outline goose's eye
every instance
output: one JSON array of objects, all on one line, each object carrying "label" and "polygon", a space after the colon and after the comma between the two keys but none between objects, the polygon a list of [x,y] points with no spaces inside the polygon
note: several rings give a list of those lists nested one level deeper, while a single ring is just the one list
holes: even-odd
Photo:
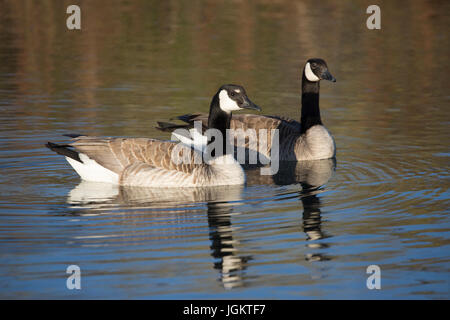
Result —
[{"label": "goose's eye", "polygon": [[234,91],[233,93],[232,91],[231,96],[234,97],[235,95]]},{"label": "goose's eye", "polygon": [[314,68],[317,67],[317,63],[312,63],[312,67]]}]

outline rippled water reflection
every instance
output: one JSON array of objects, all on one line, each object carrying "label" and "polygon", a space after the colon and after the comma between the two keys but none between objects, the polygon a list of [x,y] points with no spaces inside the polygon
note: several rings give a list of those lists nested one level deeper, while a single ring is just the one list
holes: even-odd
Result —
[{"label": "rippled water reflection", "polygon": [[[83,32],[65,31],[63,2],[2,1],[0,5],[0,110],[0,298],[345,298],[449,298],[449,173],[448,18],[448,2],[379,2],[383,15],[382,30],[373,33],[365,28],[365,5],[358,3],[267,1],[257,3],[193,1],[187,11],[182,2],[117,2],[114,8],[101,1],[83,3]],[[324,57],[338,81],[321,85],[321,110],[324,123],[334,135],[337,146],[337,160],[281,164],[281,172],[273,177],[261,176],[258,170],[247,170],[248,185],[239,187],[165,190],[126,188],[82,182],[65,162],[42,146],[68,132],[103,135],[169,138],[153,128],[156,122],[184,112],[207,111],[210,97],[221,83],[234,82],[244,84],[250,97],[268,114],[279,114],[299,118],[299,69],[307,58],[314,56]],[[82,269],[82,291],[66,290],[66,268],[75,263]],[[382,290],[368,290],[366,268],[374,263],[382,269]]]}]

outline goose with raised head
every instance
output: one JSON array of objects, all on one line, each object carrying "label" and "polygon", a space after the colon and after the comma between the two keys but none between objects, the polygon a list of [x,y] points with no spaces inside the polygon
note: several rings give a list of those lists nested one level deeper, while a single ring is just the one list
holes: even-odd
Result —
[{"label": "goose with raised head", "polygon": [[[261,138],[259,129],[268,129],[265,141],[267,141],[267,148],[259,148],[258,152],[262,153],[265,157],[270,157],[272,148],[271,144],[272,140],[271,129],[278,129],[279,147],[279,160],[290,160],[290,161],[327,159],[335,157],[336,149],[334,139],[331,134],[324,126],[321,119],[319,105],[319,98],[320,80],[327,80],[334,82],[337,80],[330,74],[326,62],[322,59],[314,58],[308,60],[304,66],[302,76],[301,117],[300,122],[292,119],[276,116],[248,114],[239,114],[233,115],[230,124],[230,128],[235,130],[235,135],[245,134],[247,129],[254,129],[257,135],[258,143],[253,145],[258,146]],[[187,123],[187,125],[181,125],[166,123],[160,123],[159,129],[163,131],[171,131],[177,128],[184,127],[192,127],[195,121],[201,121],[204,127],[207,128],[207,115],[203,114],[187,114],[176,118]],[[248,139],[244,147],[252,147]]]},{"label": "goose with raised head", "polygon": [[[212,139],[201,139],[206,145],[193,148],[184,146],[179,148],[181,144],[173,141],[164,141],[146,138],[117,138],[105,137],[71,136],[74,140],[70,143],[62,145],[50,142],[45,145],[56,153],[63,155],[83,180],[109,183],[132,186],[161,187],[186,187],[232,185],[245,184],[245,175],[243,169],[233,156],[221,150],[205,161],[201,150],[208,149]],[[232,111],[244,109],[252,109],[261,110],[247,96],[243,87],[229,84],[221,86],[211,101],[208,123],[208,127],[219,130],[223,139],[223,150],[226,150],[226,129],[229,129]],[[186,157],[186,147],[189,151]],[[199,156],[202,161],[198,162]]]}]

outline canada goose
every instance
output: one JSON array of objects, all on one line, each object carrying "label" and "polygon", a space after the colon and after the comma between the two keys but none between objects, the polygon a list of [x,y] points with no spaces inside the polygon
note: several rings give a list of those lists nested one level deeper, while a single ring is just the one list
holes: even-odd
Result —
[{"label": "canada goose", "polygon": [[[209,161],[198,161],[198,156],[203,154],[191,148],[187,148],[189,152],[185,157],[186,147],[180,148],[180,144],[175,142],[144,138],[122,138],[75,136],[71,135],[74,141],[69,144],[61,145],[49,142],[45,145],[51,150],[66,157],[67,161],[84,180],[132,186],[161,187],[188,187],[245,184],[245,175],[241,166],[233,157],[225,152],[221,155],[215,153]],[[225,130],[229,128],[232,111],[245,109],[261,109],[249,100],[243,87],[229,84],[221,86],[211,101],[208,123],[209,128],[218,129],[222,134],[225,150],[226,136]],[[174,156],[189,161],[174,161]],[[213,141],[207,141],[208,145]]]},{"label": "canada goose", "polygon": [[[335,157],[335,143],[333,138],[329,131],[323,126],[320,115],[319,104],[319,98],[320,80],[328,80],[334,82],[337,80],[330,74],[326,62],[322,59],[314,58],[308,60],[303,68],[302,79],[302,97],[301,122],[291,119],[282,117],[246,114],[233,115],[230,125],[230,129],[244,129],[241,131],[236,131],[236,136],[243,133],[246,129],[252,129],[256,130],[258,142],[261,141],[259,129],[267,129],[267,149],[258,149],[265,156],[270,158],[271,144],[272,142],[271,129],[278,129],[279,137],[279,160],[286,160],[290,161],[303,160],[313,160],[326,159]],[[204,127],[207,127],[207,116],[203,114],[187,114],[177,118],[189,124],[186,126],[192,126],[195,121],[201,121]],[[163,131],[170,131],[183,126],[169,123],[160,123],[159,129]],[[245,147],[249,147],[250,145],[247,140]]]}]

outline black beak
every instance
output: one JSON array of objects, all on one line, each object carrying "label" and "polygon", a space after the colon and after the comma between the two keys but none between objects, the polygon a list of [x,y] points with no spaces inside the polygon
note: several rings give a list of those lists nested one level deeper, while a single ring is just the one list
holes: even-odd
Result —
[{"label": "black beak", "polygon": [[324,80],[328,80],[332,82],[336,82],[336,79],[332,76],[328,70],[326,70],[323,74],[322,72],[321,78]]},{"label": "black beak", "polygon": [[247,98],[248,99],[245,99],[243,103],[242,103],[240,107],[242,108],[255,110],[260,111],[261,111],[261,108],[255,104]]}]

